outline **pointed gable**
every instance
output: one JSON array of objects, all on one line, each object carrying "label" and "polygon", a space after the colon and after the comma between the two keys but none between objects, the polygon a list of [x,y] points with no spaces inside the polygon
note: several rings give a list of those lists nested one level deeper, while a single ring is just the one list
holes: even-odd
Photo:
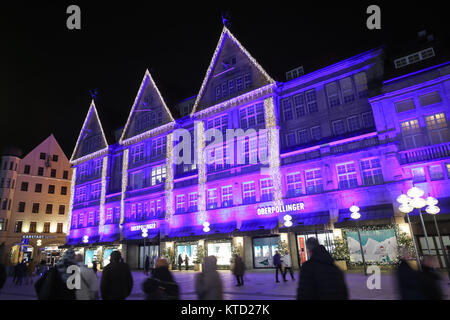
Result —
[{"label": "pointed gable", "polygon": [[230,32],[226,27],[224,27],[219,41],[193,108],[192,115],[196,112],[256,89],[275,82]]},{"label": "pointed gable", "polygon": [[120,140],[120,144],[121,142],[134,137],[171,122],[175,121],[148,70],[146,72],[137,95]]},{"label": "pointed gable", "polygon": [[94,101],[92,101],[81,131],[78,138],[77,143],[71,158],[71,162],[80,158],[108,148],[108,144],[101,124],[98,115],[95,105]]}]

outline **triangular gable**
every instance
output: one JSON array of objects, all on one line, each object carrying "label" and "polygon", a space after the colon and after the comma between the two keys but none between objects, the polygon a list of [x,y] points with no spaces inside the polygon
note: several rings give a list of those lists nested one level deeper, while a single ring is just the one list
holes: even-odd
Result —
[{"label": "triangular gable", "polygon": [[50,152],[51,154],[55,154],[59,156],[61,160],[66,161],[68,161],[66,154],[64,152],[57,141],[53,134],[49,136],[43,141],[24,156],[22,160],[25,160],[25,163],[28,158],[33,159],[33,158],[37,153],[38,155],[42,152]]},{"label": "triangular gable", "polygon": [[79,135],[75,149],[70,160],[71,162],[80,158],[94,153],[108,148],[108,144],[96,109],[94,101],[92,101],[81,131]]},{"label": "triangular gable", "polygon": [[[250,54],[231,33],[226,27],[224,27],[217,46],[198,95],[190,116],[203,109],[253,90],[275,82]],[[245,88],[245,81],[244,76],[250,74],[251,86]],[[236,81],[241,78],[243,89],[238,90]],[[220,87],[221,89],[220,99],[217,97],[216,90]],[[226,84],[225,88],[227,93],[222,95],[222,84]]]},{"label": "triangular gable", "polygon": [[175,121],[162,96],[148,70],[147,69],[143,79],[126,124],[119,142],[121,143],[126,140],[142,134],[168,123]]}]

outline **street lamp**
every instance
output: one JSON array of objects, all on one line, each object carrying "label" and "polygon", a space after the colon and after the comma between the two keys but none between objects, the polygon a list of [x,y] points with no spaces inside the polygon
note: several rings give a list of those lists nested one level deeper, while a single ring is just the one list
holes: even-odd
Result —
[{"label": "street lamp", "polygon": [[361,215],[359,212],[360,208],[358,206],[354,205],[352,205],[349,210],[350,210],[352,219],[356,220],[357,226],[358,235],[360,247],[364,269],[364,273],[367,277],[367,270],[366,265],[363,248],[360,233],[359,223],[358,219],[360,219]]},{"label": "street lamp", "polygon": [[292,216],[291,216],[288,214],[284,216],[284,226],[287,227],[291,227],[293,225],[292,220]]},{"label": "street lamp", "polygon": [[208,222],[204,222],[203,225],[204,228],[203,229],[204,232],[206,233],[210,232],[211,228],[210,230],[210,223]]},{"label": "street lamp", "polygon": [[144,238],[144,273],[145,271],[145,267],[146,251],[146,239],[148,236],[148,230],[147,228],[143,228],[141,229],[143,240]]},{"label": "street lamp", "polygon": [[87,235],[86,234],[83,238],[83,243],[87,244],[89,241],[89,236]]}]

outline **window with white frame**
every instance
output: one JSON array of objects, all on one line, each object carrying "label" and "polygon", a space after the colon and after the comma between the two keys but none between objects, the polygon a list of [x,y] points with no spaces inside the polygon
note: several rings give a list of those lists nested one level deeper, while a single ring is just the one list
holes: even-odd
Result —
[{"label": "window with white frame", "polygon": [[78,176],[81,180],[82,179],[87,176],[87,164],[83,164],[79,166],[79,171]]},{"label": "window with white frame", "polygon": [[245,89],[247,89],[251,87],[251,76],[250,74],[246,74],[244,77],[244,85]]},{"label": "window with white frame", "polygon": [[238,144],[239,142],[239,149],[240,147],[237,157],[238,155],[239,162],[237,163],[244,164],[256,164],[258,161],[258,137],[259,136],[255,135],[253,136],[240,138]]},{"label": "window with white frame", "polygon": [[344,78],[339,80],[343,99],[344,103],[349,103],[354,101],[355,99],[354,91],[353,86],[352,80],[350,77],[348,77]]},{"label": "window with white frame", "polygon": [[157,201],[156,199],[156,212],[159,214],[164,212],[163,207],[163,201],[162,199],[158,199]]},{"label": "window with white frame", "polygon": [[96,159],[94,162],[94,175],[98,175],[101,174],[103,162],[103,159]]},{"label": "window with white frame", "polygon": [[345,133],[345,124],[343,120],[337,120],[332,123],[333,127],[334,134],[337,135],[341,135]]},{"label": "window with white frame", "polygon": [[88,224],[89,226],[93,226],[95,221],[94,218],[95,220],[95,216],[93,211],[90,211],[88,214]]},{"label": "window with white frame", "polygon": [[311,114],[312,113],[318,112],[318,108],[316,94],[315,88],[310,90],[305,92],[306,99],[308,112]]},{"label": "window with white frame", "polygon": [[76,202],[78,203],[86,201],[86,187],[82,186],[84,187],[78,187],[76,193]]},{"label": "window with white frame", "polygon": [[440,95],[439,92],[435,91],[433,92],[427,93],[419,96],[419,100],[420,104],[422,107],[425,106],[441,102],[442,100]]},{"label": "window with white frame", "polygon": [[304,144],[308,142],[309,142],[308,130],[304,129],[306,130],[301,130],[297,131],[297,140],[299,144]]},{"label": "window with white frame", "polygon": [[302,194],[302,190],[301,173],[299,172],[293,172],[295,173],[291,173],[287,174],[286,179],[288,195],[288,197],[293,196],[297,196]]},{"label": "window with white frame", "polygon": [[220,100],[221,96],[221,87],[220,85],[216,87],[216,100]]},{"label": "window with white frame", "polygon": [[258,132],[258,158],[260,162],[266,162],[268,158],[269,154],[268,145],[268,138],[267,133]]},{"label": "window with white frame", "polygon": [[349,162],[347,163],[339,164],[336,166],[337,170],[338,181],[339,185],[339,189],[344,189],[356,187],[358,185],[357,180],[357,176],[356,172],[355,163],[353,162]]},{"label": "window with white frame", "polygon": [[194,193],[189,193],[189,210],[192,211],[197,211],[198,201],[198,193],[196,192],[192,192]]},{"label": "window with white frame", "polygon": [[292,107],[291,98],[287,98],[283,100],[282,101],[283,113],[284,121],[288,121],[293,119],[293,111]]},{"label": "window with white frame", "polygon": [[360,125],[359,116],[355,116],[347,118],[348,128],[350,132],[359,130],[360,129]]},{"label": "window with white frame", "polygon": [[216,129],[220,131],[224,134],[226,133],[226,129],[228,128],[228,115],[222,115],[208,120],[207,123],[207,129]]},{"label": "window with white frame", "polygon": [[423,142],[422,141],[422,137],[420,128],[419,123],[417,119],[414,119],[402,122],[401,123],[401,128],[403,136],[403,138],[406,148],[414,148],[422,146]]},{"label": "window with white frame", "polygon": [[161,157],[159,156],[165,155],[166,151],[166,136],[162,137],[156,138],[152,140],[152,158],[157,157]]},{"label": "window with white frame", "polygon": [[429,133],[431,142],[435,144],[446,142],[449,140],[449,134],[447,126],[447,121],[444,113],[440,113],[425,117],[428,133]]},{"label": "window with white frame", "polygon": [[78,216],[78,227],[84,227],[84,218],[85,214],[84,212],[80,212]]},{"label": "window with white frame", "polygon": [[311,128],[311,138],[314,140],[320,140],[322,137],[321,131],[321,127],[320,126],[316,126]]},{"label": "window with white frame", "polygon": [[113,208],[107,208],[106,213],[105,223],[110,223],[108,224],[113,223]]},{"label": "window with white frame", "polygon": [[72,220],[71,227],[72,229],[77,228],[78,218],[78,214],[74,212],[72,215],[71,220]]},{"label": "window with white frame", "polygon": [[99,199],[101,194],[101,190],[102,186],[101,183],[96,183],[92,185],[91,190],[91,199]]},{"label": "window with white frame", "polygon": [[151,185],[153,186],[161,183],[165,181],[166,175],[166,166],[164,165],[159,165],[161,166],[152,167],[151,172]]},{"label": "window with white frame", "polygon": [[313,194],[323,192],[323,183],[322,178],[321,171],[320,167],[315,169],[305,170],[305,181],[307,194]]},{"label": "window with white frame", "polygon": [[207,192],[207,203],[208,209],[212,209],[217,208],[217,196],[218,198],[217,192],[217,188],[212,188],[214,189],[208,189]]},{"label": "window with white frame", "polygon": [[274,189],[273,185],[273,181],[271,178],[267,178],[265,179],[261,179],[260,181],[261,201],[269,201],[273,200],[273,193]]},{"label": "window with white frame", "polygon": [[443,173],[442,166],[440,165],[431,165],[433,166],[429,166],[430,179],[433,181],[436,180],[440,180],[444,178]]},{"label": "window with white frame", "polygon": [[235,80],[233,79],[231,80],[229,80],[228,83],[229,95],[230,95],[234,94],[235,90]]},{"label": "window with white frame", "polygon": [[446,164],[447,173],[447,177],[450,178],[450,164]]},{"label": "window with white frame", "polygon": [[207,156],[208,172],[212,172],[218,171],[229,168],[231,166],[231,162],[229,158],[229,154],[227,153],[227,149],[226,145],[220,145],[222,146],[212,147],[208,148],[207,153],[206,152]]},{"label": "window with white frame", "polygon": [[368,92],[367,77],[365,72],[361,72],[357,74],[356,73],[354,77],[356,88],[357,89],[359,98],[364,98],[368,96]]},{"label": "window with white frame", "polygon": [[183,194],[176,196],[176,209],[177,213],[180,213],[185,212],[185,203],[186,205],[185,199],[185,195]]},{"label": "window with white frame", "polygon": [[155,205],[156,201],[152,200],[153,201],[150,201],[149,209],[149,213],[151,217],[155,217],[156,215],[156,209]]},{"label": "window with white frame", "polygon": [[264,115],[264,106],[262,102],[256,104],[241,108],[239,111],[241,129],[245,129],[253,127],[256,125],[263,124],[265,120]]},{"label": "window with white frame", "polygon": [[360,161],[363,180],[363,184],[366,185],[371,185],[380,184],[384,182],[381,166],[380,160],[377,158],[374,158],[370,159],[365,159]]},{"label": "window with white frame", "polygon": [[226,207],[234,205],[233,204],[233,190],[231,185],[227,186],[225,186],[221,188],[221,193],[222,207]]},{"label": "window with white frame", "polygon": [[250,203],[254,203],[256,200],[256,195],[255,182],[253,181],[248,181],[250,182],[245,182],[242,184],[243,196],[243,200],[244,204]]},{"label": "window with white frame", "polygon": [[293,97],[293,99],[295,110],[296,116],[297,118],[302,117],[306,115],[306,107],[304,94],[298,94]]},{"label": "window with white frame", "polygon": [[131,155],[133,162],[133,163],[137,163],[143,160],[144,158],[144,143],[137,145],[132,148]]},{"label": "window with white frame", "polygon": [[338,83],[336,82],[331,82],[326,85],[326,89],[329,105],[331,107],[339,106],[341,103],[339,94],[339,90]]},{"label": "window with white frame", "polygon": [[397,113],[399,113],[414,109],[415,109],[415,106],[414,101],[412,98],[408,98],[394,103],[396,110]]},{"label": "window with white frame", "polygon": [[143,172],[142,170],[140,171],[134,172],[130,174],[130,185],[133,190],[140,189],[144,187],[143,182]]},{"label": "window with white frame", "polygon": [[222,97],[226,97],[228,92],[227,83],[226,81],[224,84],[223,82],[221,86],[222,90]]},{"label": "window with white frame", "polygon": [[412,168],[411,170],[413,181],[414,183],[425,182],[426,180],[425,171],[423,167],[418,167],[416,168]]},{"label": "window with white frame", "polygon": [[242,77],[238,77],[237,79],[236,77],[236,88],[237,92],[241,91],[243,88],[243,81]]},{"label": "window with white frame", "polygon": [[288,147],[296,145],[296,137],[294,132],[291,132],[286,134],[286,144]]},{"label": "window with white frame", "polygon": [[370,128],[374,126],[374,123],[373,116],[372,112],[362,113],[362,124],[363,128]]}]

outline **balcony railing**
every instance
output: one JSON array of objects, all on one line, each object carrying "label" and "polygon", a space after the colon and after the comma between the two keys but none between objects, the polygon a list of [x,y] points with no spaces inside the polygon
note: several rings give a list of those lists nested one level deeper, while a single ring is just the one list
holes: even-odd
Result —
[{"label": "balcony railing", "polygon": [[406,164],[436,159],[450,157],[450,142],[449,142],[438,145],[434,145],[399,152],[399,158],[400,164]]}]

